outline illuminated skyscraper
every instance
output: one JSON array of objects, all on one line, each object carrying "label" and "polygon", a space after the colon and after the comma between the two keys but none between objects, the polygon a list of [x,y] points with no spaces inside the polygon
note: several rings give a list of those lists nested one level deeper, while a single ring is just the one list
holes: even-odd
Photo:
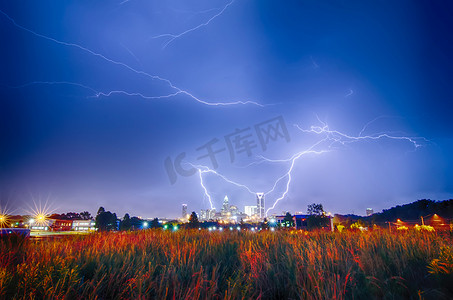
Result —
[{"label": "illuminated skyscraper", "polygon": [[265,204],[264,193],[258,193],[256,194],[257,198],[257,214],[259,218],[264,218],[265,216]]},{"label": "illuminated skyscraper", "polygon": [[182,204],[182,218],[186,218],[187,216],[187,204]]},{"label": "illuminated skyscraper", "polygon": [[227,215],[230,210],[229,200],[227,195],[224,197],[222,209],[221,211],[222,215]]}]

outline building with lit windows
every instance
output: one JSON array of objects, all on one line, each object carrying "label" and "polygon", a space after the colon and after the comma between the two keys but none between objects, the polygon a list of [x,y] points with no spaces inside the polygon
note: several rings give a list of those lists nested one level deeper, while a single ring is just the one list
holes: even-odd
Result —
[{"label": "building with lit windows", "polygon": [[77,231],[92,231],[96,230],[95,225],[95,221],[93,220],[73,220],[72,223],[72,230]]},{"label": "building with lit windows", "polygon": [[257,206],[245,206],[244,209],[245,214],[250,217],[251,217],[257,214]]},{"label": "building with lit windows", "polygon": [[260,219],[263,219],[265,216],[265,202],[264,193],[258,193],[256,194],[257,202],[257,214]]}]

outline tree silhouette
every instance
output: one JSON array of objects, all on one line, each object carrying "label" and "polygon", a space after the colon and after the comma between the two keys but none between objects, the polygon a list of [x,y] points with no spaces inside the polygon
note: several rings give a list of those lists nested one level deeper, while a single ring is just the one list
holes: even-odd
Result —
[{"label": "tree silhouette", "polygon": [[90,220],[92,218],[90,213],[88,211],[84,211],[79,214],[82,219],[85,220]]},{"label": "tree silhouette", "polygon": [[95,220],[96,226],[100,232],[101,231],[117,230],[117,217],[115,213],[111,213],[110,211],[105,211],[104,207],[100,207],[98,211],[98,213]]},{"label": "tree silhouette", "polygon": [[123,218],[123,219],[120,224],[120,230],[130,230],[131,228],[131,221],[130,217],[128,213],[126,213]]},{"label": "tree silhouette", "polygon": [[287,212],[284,218],[283,222],[283,226],[288,227],[293,227],[294,225],[294,221],[292,215],[288,212]]},{"label": "tree silhouette", "polygon": [[192,228],[197,228],[199,226],[199,222],[197,214],[193,211],[190,216],[189,219],[189,227]]},{"label": "tree silhouette", "polygon": [[154,218],[151,222],[150,228],[157,228],[161,227],[159,222],[158,218]]}]

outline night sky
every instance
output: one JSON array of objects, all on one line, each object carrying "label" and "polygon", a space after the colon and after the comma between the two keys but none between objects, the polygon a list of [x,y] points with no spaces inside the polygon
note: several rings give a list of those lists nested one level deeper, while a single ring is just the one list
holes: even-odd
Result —
[{"label": "night sky", "polygon": [[[200,184],[200,173],[190,165],[207,167],[254,192],[269,192],[279,178],[274,191],[266,195],[266,209],[282,197],[271,213],[306,211],[308,203],[322,203],[329,212],[365,214],[367,206],[375,211],[425,198],[442,200],[453,198],[453,91],[453,9],[450,1],[314,1],[188,0],[169,1],[119,0],[115,1],[3,1],[0,5],[0,203],[14,213],[26,213],[37,204],[46,202],[56,212],[89,210],[93,215],[101,205],[123,217],[124,213],[145,217],[180,217],[182,203],[188,203],[188,211],[210,208],[209,200]],[[242,211],[244,205],[256,205],[255,196],[242,186],[237,186],[212,173],[202,173],[203,182],[215,207],[220,208],[225,195]],[[352,138],[326,136],[322,133],[300,131],[324,125]],[[292,162],[293,155],[309,149],[315,150]],[[215,152],[215,162],[208,155],[206,144]],[[376,137],[383,134],[382,138],[352,139],[361,136]]]}]

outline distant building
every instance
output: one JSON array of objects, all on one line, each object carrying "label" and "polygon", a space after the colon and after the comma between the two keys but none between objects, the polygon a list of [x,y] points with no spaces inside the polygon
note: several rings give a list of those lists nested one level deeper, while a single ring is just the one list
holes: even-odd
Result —
[{"label": "distant building", "polygon": [[233,205],[231,205],[230,208],[230,212],[232,216],[239,214],[239,211],[237,206]]},{"label": "distant building", "polygon": [[186,218],[187,216],[187,204],[182,204],[182,218]]},{"label": "distant building", "polygon": [[[292,215],[293,224],[295,229],[299,229],[306,230],[308,227],[308,219],[311,215],[299,214]],[[284,221],[286,216],[286,215],[287,214],[279,216],[275,216],[275,221],[280,225],[286,221]],[[326,229],[332,230],[333,226],[333,217],[329,216],[326,216],[330,219],[330,223],[326,226]]]},{"label": "distant building", "polygon": [[221,211],[221,215],[223,216],[227,216],[230,211],[230,208],[228,196],[227,195],[224,197],[223,204]]},{"label": "distant building", "polygon": [[250,217],[251,217],[257,214],[257,206],[245,206],[244,209],[245,214]]},{"label": "distant building", "polygon": [[256,193],[257,201],[257,213],[258,217],[262,219],[263,218],[265,217],[265,204],[264,193]]},{"label": "distant building", "polygon": [[50,226],[51,229],[55,231],[68,231],[72,230],[73,226],[73,220],[63,220],[57,219],[53,221],[53,222]]},{"label": "distant building", "polygon": [[93,220],[73,220],[72,223],[72,230],[77,231],[92,231],[96,230],[95,227],[95,221]]},{"label": "distant building", "polygon": [[204,221],[208,219],[207,216],[207,210],[201,209],[200,212],[199,217],[200,221]]},{"label": "distant building", "polygon": [[372,208],[367,208],[366,211],[366,215],[369,216],[373,214],[374,213]]},{"label": "distant building", "polygon": [[213,209],[208,209],[206,210],[207,220],[215,219],[216,217],[216,210],[215,208]]}]

